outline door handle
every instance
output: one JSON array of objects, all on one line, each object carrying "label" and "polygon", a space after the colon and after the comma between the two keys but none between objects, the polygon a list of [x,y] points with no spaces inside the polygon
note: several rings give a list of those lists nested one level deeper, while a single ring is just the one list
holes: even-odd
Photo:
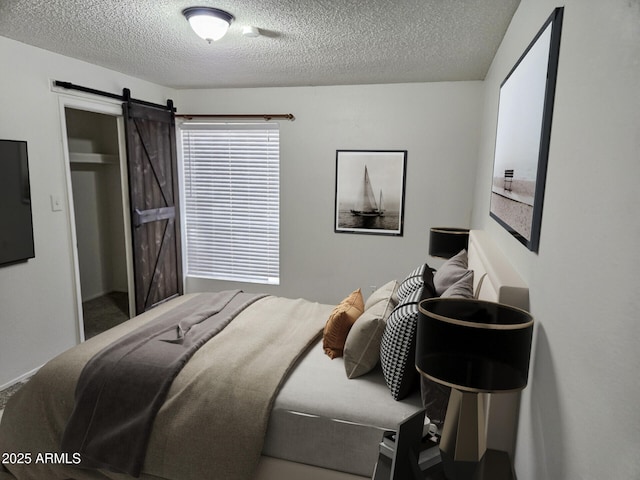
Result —
[{"label": "door handle", "polygon": [[175,218],[175,206],[165,207],[154,209],[143,210],[135,209],[133,213],[133,224],[136,228],[146,223]]}]

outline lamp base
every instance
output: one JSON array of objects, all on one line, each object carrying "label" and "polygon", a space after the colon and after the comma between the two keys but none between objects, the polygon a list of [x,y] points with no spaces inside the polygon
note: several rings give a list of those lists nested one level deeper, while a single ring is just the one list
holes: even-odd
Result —
[{"label": "lamp base", "polygon": [[446,477],[452,480],[461,480],[472,479],[486,451],[486,429],[484,401],[483,397],[477,393],[464,392],[452,388],[449,400],[440,445],[441,456]]}]

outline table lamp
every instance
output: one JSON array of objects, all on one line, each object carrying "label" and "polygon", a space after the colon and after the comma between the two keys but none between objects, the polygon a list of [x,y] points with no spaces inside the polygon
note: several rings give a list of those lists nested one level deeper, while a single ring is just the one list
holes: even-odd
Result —
[{"label": "table lamp", "polygon": [[434,227],[430,229],[429,244],[429,255],[432,256],[448,259],[459,253],[462,249],[468,249],[469,229],[445,227]]},{"label": "table lamp", "polygon": [[534,318],[526,311],[502,304],[480,300],[457,298],[433,298],[420,302],[416,342],[416,367],[421,374],[434,381],[452,388],[439,445],[445,476],[452,480],[473,479],[486,451],[486,427],[484,403],[482,393],[512,392],[523,389],[527,384]]}]

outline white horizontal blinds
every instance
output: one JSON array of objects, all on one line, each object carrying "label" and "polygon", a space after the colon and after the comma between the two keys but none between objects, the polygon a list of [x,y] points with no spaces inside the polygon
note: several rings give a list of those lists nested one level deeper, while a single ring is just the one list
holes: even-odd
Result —
[{"label": "white horizontal blinds", "polygon": [[182,136],[185,209],[186,263],[187,275],[226,280],[279,284],[279,132],[277,124],[186,124],[182,124]]}]

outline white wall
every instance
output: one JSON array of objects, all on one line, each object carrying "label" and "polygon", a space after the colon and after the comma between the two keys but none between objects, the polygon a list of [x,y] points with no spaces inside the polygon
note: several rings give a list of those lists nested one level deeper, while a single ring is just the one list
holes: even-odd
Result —
[{"label": "white wall", "polygon": [[127,292],[127,278],[121,180],[119,164],[84,164],[71,163],[71,171],[79,268],[83,303],[114,291]]},{"label": "white wall", "polygon": [[[175,91],[0,37],[0,56],[5,67],[0,78],[0,97],[4,107],[0,113],[0,137],[28,140],[36,257],[26,263],[0,269],[0,387],[37,367],[78,341],[69,210],[58,93],[51,92],[50,83],[54,78],[113,92],[121,92],[123,87],[131,88],[134,97],[161,103],[173,97],[181,113],[222,113],[292,112],[297,120],[281,123],[281,286],[270,289],[275,293],[292,297],[303,296],[325,302],[337,302],[358,286],[367,294],[370,287],[404,275],[426,258],[428,227],[438,225],[466,226],[470,223],[472,195],[479,134],[477,127],[482,107],[482,82],[345,87]],[[336,234],[333,230],[336,149],[361,149],[408,149],[404,237]],[[188,290],[216,289],[239,286],[216,282],[188,281]],[[63,200],[63,211],[53,213],[50,202],[51,194]],[[242,285],[247,290],[267,290],[264,286]]]},{"label": "white wall", "polygon": [[71,161],[71,172],[78,258],[82,298],[82,302],[90,300],[114,291],[127,292],[127,276],[121,178],[120,165],[117,158],[119,150],[119,138],[117,124],[117,117],[74,109],[66,109],[66,127],[69,138],[69,149],[70,153],[109,154],[117,156],[111,163],[96,163]]},{"label": "white wall", "polygon": [[[281,286],[268,289],[261,285],[242,285],[247,291],[262,290],[290,297],[301,296],[323,302],[336,303],[358,287],[368,296],[372,285],[378,286],[394,278],[400,279],[427,258],[428,228],[432,226],[469,226],[478,144],[478,125],[482,101],[482,82],[451,83],[251,89],[202,90],[180,91],[176,94],[177,113],[293,113],[296,118],[294,122],[280,121],[281,161]],[[335,162],[337,149],[408,150],[404,231],[403,237],[334,233]],[[189,291],[238,287],[230,283],[189,279],[185,288]]]},{"label": "white wall", "polygon": [[524,392],[516,457],[516,471],[520,480],[640,479],[640,396],[638,340],[640,336],[640,256],[637,245],[640,232],[638,184],[640,174],[640,4],[637,0],[566,0],[539,254],[529,252],[488,216],[499,85],[557,4],[549,0],[522,0],[485,81],[485,102],[473,226],[488,230],[530,286],[531,310],[538,324],[529,385]]},{"label": "white wall", "polygon": [[[121,92],[123,87],[130,88],[134,97],[164,104],[173,91],[140,80],[0,37],[0,57],[2,61],[2,74],[0,78],[0,138],[26,140],[28,145],[35,244],[35,258],[25,263],[0,268],[0,386],[39,366],[57,354],[76,343],[78,331],[75,308],[71,245],[66,185],[66,167],[63,156],[61,120],[58,97],[50,88],[50,80],[63,80],[116,93]],[[63,203],[62,211],[52,212],[49,195],[59,196]]]},{"label": "white wall", "polygon": [[[547,0],[522,0],[484,84],[478,83],[172,92],[116,73],[0,38],[3,73],[0,77],[0,137],[29,141],[36,258],[24,264],[0,268],[0,385],[37,366],[76,341],[68,211],[51,212],[49,194],[66,196],[57,95],[50,93],[49,78],[57,78],[116,92],[127,85],[135,96],[163,103],[172,94],[181,113],[292,112],[298,120],[282,123],[282,283],[278,292],[292,296],[302,295],[329,302],[337,300],[354,288],[401,275],[426,252],[428,226],[466,224],[473,204],[472,226],[488,230],[530,286],[531,308],[538,324],[529,385],[524,392],[516,458],[517,475],[521,480],[625,479],[640,478],[640,413],[638,409],[640,357],[637,353],[640,263],[636,242],[640,236],[637,185],[640,174],[640,5],[638,0],[566,0],[555,108],[539,254],[530,253],[488,216],[499,85],[557,3]],[[335,150],[345,148],[408,149],[407,203],[404,238],[333,234]],[[191,289],[218,287],[207,282],[189,282]]]}]

